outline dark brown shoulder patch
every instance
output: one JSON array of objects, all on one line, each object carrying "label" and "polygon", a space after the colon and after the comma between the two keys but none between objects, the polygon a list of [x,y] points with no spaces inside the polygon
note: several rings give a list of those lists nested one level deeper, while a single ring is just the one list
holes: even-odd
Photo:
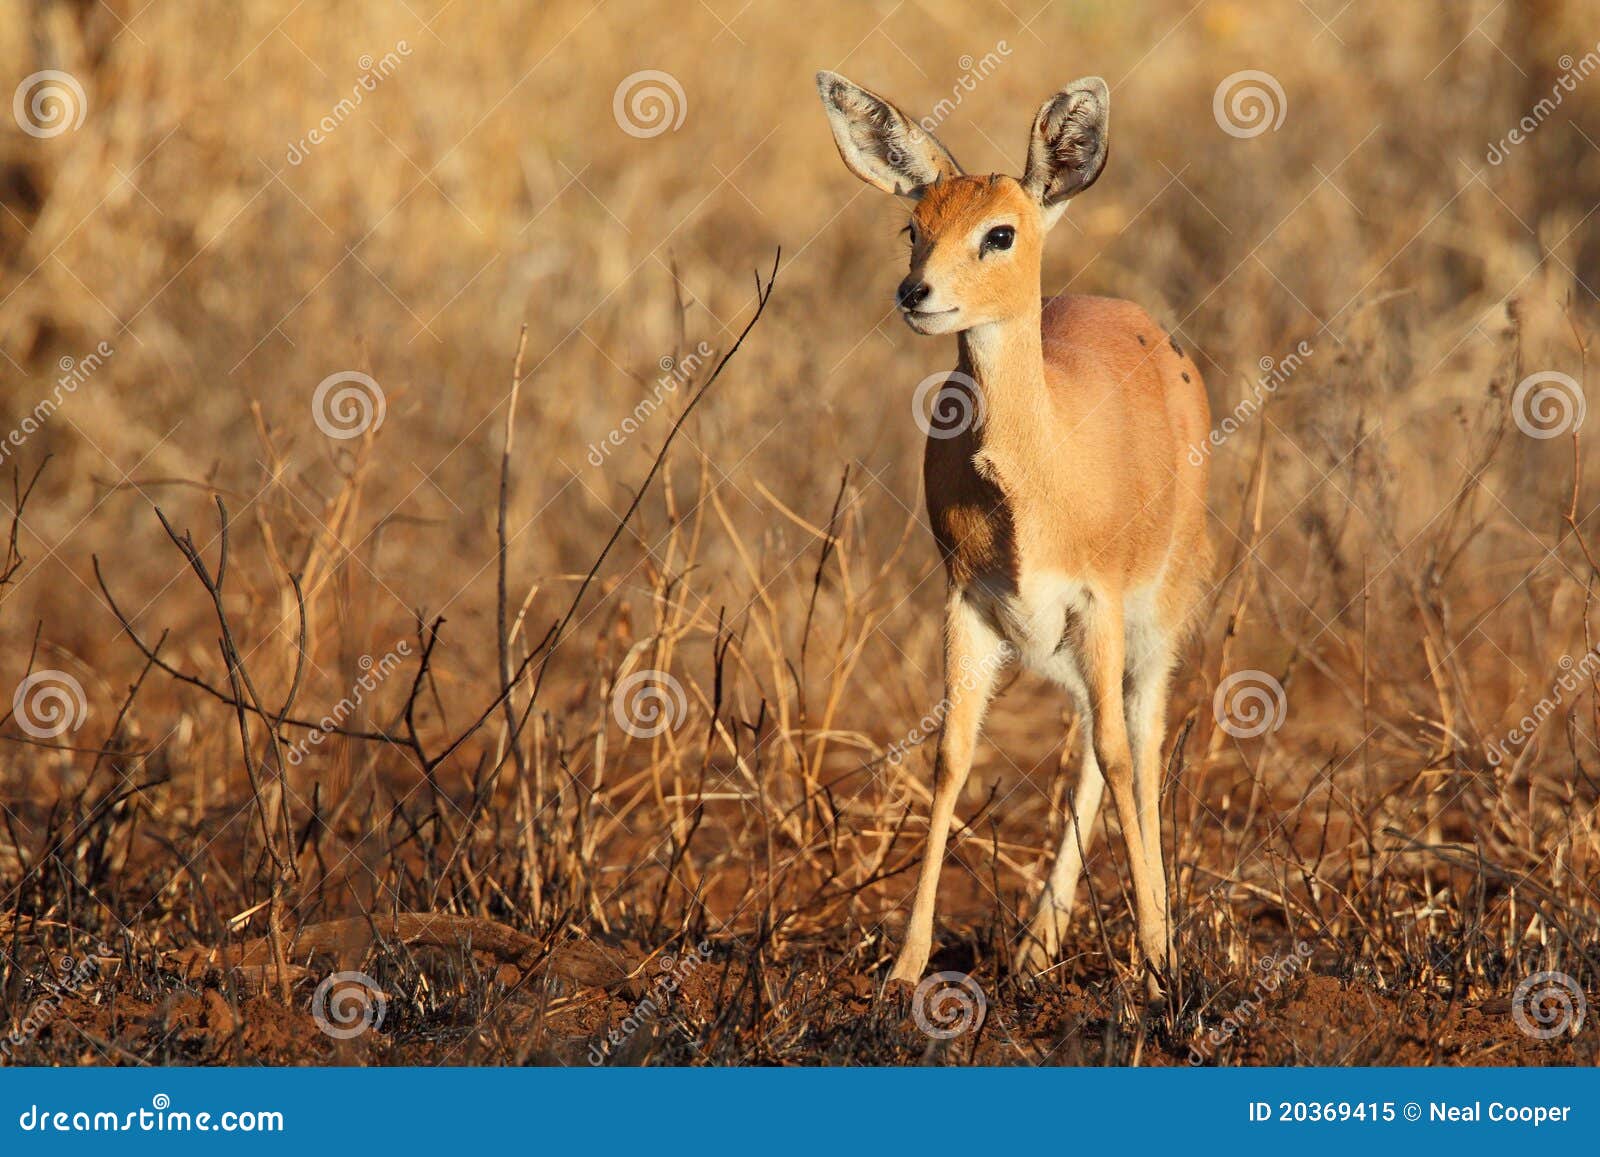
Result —
[{"label": "dark brown shoulder patch", "polygon": [[1182,380],[1187,383],[1191,381],[1190,375],[1185,371],[1181,373]]},{"label": "dark brown shoulder patch", "polygon": [[1169,336],[1169,343],[1174,352],[1179,356],[1183,356],[1183,352],[1176,340],[1175,336]]},{"label": "dark brown shoulder patch", "polygon": [[1137,339],[1142,348],[1147,345],[1146,338],[1141,334],[1137,334]]}]

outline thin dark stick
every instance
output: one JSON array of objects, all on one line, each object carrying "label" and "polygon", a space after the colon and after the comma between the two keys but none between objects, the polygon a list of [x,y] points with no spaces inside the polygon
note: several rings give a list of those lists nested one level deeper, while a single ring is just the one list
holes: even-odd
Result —
[{"label": "thin dark stick", "polygon": [[507,739],[519,777],[526,779],[527,770],[521,744],[515,740],[516,722],[512,688],[511,641],[508,632],[507,550],[508,546],[507,521],[511,461],[515,430],[515,420],[528,326],[524,323],[521,328],[514,360],[512,379],[504,430],[498,500],[497,531],[497,638],[501,684]]}]

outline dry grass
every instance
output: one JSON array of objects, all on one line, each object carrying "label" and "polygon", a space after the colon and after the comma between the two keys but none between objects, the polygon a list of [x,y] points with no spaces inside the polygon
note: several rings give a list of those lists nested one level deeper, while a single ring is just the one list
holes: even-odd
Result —
[{"label": "dry grass", "polygon": [[[583,1061],[642,998],[662,954],[710,940],[710,959],[612,1062],[1181,1061],[1249,991],[1261,957],[1308,944],[1311,963],[1209,1061],[1593,1063],[1596,1031],[1534,1043],[1511,1028],[1505,999],[1529,972],[1560,969],[1592,993],[1600,976],[1597,690],[1584,678],[1522,744],[1505,736],[1593,646],[1594,439],[1527,438],[1512,419],[1512,388],[1536,370],[1585,378],[1600,264],[1600,79],[1587,78],[1498,166],[1483,159],[1598,36],[1577,0],[1509,6],[1054,2],[1037,14],[932,0],[798,18],[787,4],[582,3],[247,5],[224,21],[172,0],[21,1],[28,18],[0,25],[0,60],[73,73],[88,93],[83,126],[53,139],[0,132],[0,426],[19,430],[70,359],[113,350],[3,462],[31,492],[0,606],[8,691],[33,670],[67,671],[86,696],[79,729],[40,739],[7,720],[0,755],[0,1005],[15,1028],[37,1003],[45,953],[108,947],[98,978],[14,1053],[26,1061]],[[1111,165],[1051,241],[1045,288],[1132,297],[1174,330],[1205,371],[1218,419],[1251,394],[1260,359],[1313,352],[1214,456],[1215,605],[1176,686],[1168,825],[1185,963],[1178,1000],[1141,1022],[1113,841],[1102,841],[1069,958],[1036,985],[1010,974],[1011,950],[1058,836],[1075,750],[1062,696],[1020,676],[997,703],[944,881],[941,963],[974,973],[990,1001],[983,1033],[931,1046],[875,988],[909,900],[932,751],[884,759],[938,698],[940,569],[920,520],[920,452],[911,389],[952,356],[888,316],[902,212],[838,165],[809,77],[832,66],[926,113],[986,54],[999,61],[938,128],[968,169],[1019,171],[1028,118],[1054,85],[1093,71],[1114,84]],[[372,973],[389,1002],[383,1028],[344,1045],[308,1032],[307,999],[331,961]],[[1281,729],[1238,740],[1215,725],[1212,692],[1233,671],[1266,672],[1287,690]],[[1282,127],[1245,140],[1220,131],[1211,96],[1240,69],[1271,72],[1288,101]],[[687,97],[682,127],[645,139],[620,131],[612,90],[643,68],[670,72]],[[344,370],[371,374],[387,401],[381,427],[336,441],[312,421],[317,383]],[[645,739],[619,729],[613,688],[638,671],[668,672],[684,693],[677,725]],[[778,246],[784,251],[767,311],[670,442],[669,432],[749,321]],[[668,356],[687,376],[620,446],[592,453],[655,388]],[[376,685],[334,736],[286,755],[365,678]],[[335,952],[305,929],[361,914],[371,922]],[[347,118],[335,107],[386,52],[395,63]],[[396,913],[472,918],[419,941]],[[325,116],[337,126],[293,164],[287,151]],[[147,662],[139,647],[273,723]],[[226,574],[219,570],[218,498],[230,519]],[[515,930],[515,960],[482,946]]]}]

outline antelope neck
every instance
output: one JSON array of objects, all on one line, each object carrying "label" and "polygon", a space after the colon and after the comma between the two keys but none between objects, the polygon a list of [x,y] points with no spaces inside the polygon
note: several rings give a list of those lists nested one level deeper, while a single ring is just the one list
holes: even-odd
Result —
[{"label": "antelope neck", "polygon": [[977,434],[984,453],[1020,464],[1030,462],[1029,448],[1039,442],[1048,423],[1050,400],[1045,383],[1040,313],[1037,309],[1013,319],[975,326],[958,334],[960,369],[977,383],[984,417]]}]

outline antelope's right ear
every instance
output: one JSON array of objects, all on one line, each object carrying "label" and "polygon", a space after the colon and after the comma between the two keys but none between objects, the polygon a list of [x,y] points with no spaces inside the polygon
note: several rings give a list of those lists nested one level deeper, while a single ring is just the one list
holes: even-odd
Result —
[{"label": "antelope's right ear", "polygon": [[1087,77],[1075,81],[1043,103],[1032,126],[1026,171],[1021,184],[1040,203],[1047,228],[1055,223],[1066,207],[1068,201],[1091,186],[1103,171],[1108,154],[1109,89],[1100,77]]},{"label": "antelope's right ear", "polygon": [[929,132],[918,125],[887,100],[833,72],[823,71],[816,73],[817,86],[839,151],[847,167],[864,181],[885,192],[918,199],[926,186],[943,177],[960,175],[962,171],[945,147]]}]

